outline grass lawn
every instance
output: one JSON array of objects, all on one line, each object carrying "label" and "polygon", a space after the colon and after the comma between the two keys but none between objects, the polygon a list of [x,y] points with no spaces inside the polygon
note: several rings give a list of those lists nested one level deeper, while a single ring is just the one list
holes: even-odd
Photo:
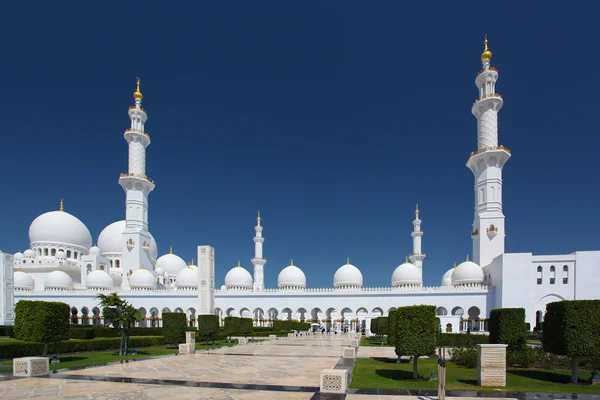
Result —
[{"label": "grass lawn", "polygon": [[[379,358],[358,358],[356,362],[351,384],[352,388],[359,388],[437,390],[437,381],[412,381],[412,363],[403,363],[397,364],[395,359]],[[500,390],[522,392],[551,392],[574,393],[600,393],[600,386],[570,383],[570,370],[557,370],[509,369],[507,373],[507,387]],[[477,386],[477,368],[470,369],[447,362],[447,390],[491,391],[495,389]],[[431,359],[419,359],[418,364],[419,375],[427,378],[433,370],[437,373],[437,360]],[[579,378],[587,380],[591,375],[591,371],[579,369]]]},{"label": "grass lawn", "polygon": [[383,346],[381,343],[381,339],[378,337],[361,337],[360,344],[360,346],[368,346],[387,347],[391,347],[391,346],[387,344],[387,336],[384,336],[383,342]]},{"label": "grass lawn", "polygon": [[211,341],[208,346],[204,342],[200,341],[196,341],[196,350],[217,349],[217,348],[234,346],[238,343],[237,340],[232,339],[231,343],[226,340],[216,340],[214,346]]},{"label": "grass lawn", "polygon": [[16,341],[18,339],[11,338],[8,336],[0,336],[0,342],[12,341]]}]

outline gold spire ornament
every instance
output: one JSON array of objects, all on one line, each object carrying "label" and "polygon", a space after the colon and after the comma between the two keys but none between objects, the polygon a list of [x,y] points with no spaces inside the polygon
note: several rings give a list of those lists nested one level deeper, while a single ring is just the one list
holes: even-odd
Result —
[{"label": "gold spire ornament", "polygon": [[415,214],[418,216],[420,212],[418,207],[418,203],[416,203],[416,207]]},{"label": "gold spire ornament", "polygon": [[291,259],[290,264],[292,266],[294,266],[294,262],[293,259]]},{"label": "gold spire ornament", "polygon": [[173,254],[172,245],[170,245],[170,254]]},{"label": "gold spire ornament", "polygon": [[137,81],[137,85],[136,90],[133,94],[134,99],[139,100],[141,101],[143,98],[143,96],[140,90],[140,79],[138,76]]},{"label": "gold spire ornament", "polygon": [[64,212],[63,198],[61,198],[60,201],[59,211]]},{"label": "gold spire ornament", "polygon": [[454,264],[454,268],[458,267],[457,266],[455,261]]},{"label": "gold spire ornament", "polygon": [[351,264],[350,263],[350,260],[348,256],[347,261],[347,265]]},{"label": "gold spire ornament", "polygon": [[260,223],[261,219],[260,215],[260,211],[258,211],[257,222]]},{"label": "gold spire ornament", "polygon": [[486,61],[491,61],[492,56],[492,52],[490,51],[488,47],[488,43],[487,34],[485,35],[484,46],[484,51],[481,55],[481,59],[482,63]]},{"label": "gold spire ornament", "polygon": [[237,267],[240,267],[241,269],[241,265],[239,259],[238,262]]},{"label": "gold spire ornament", "polygon": [[468,253],[466,257],[466,262],[469,262],[469,258]]},{"label": "gold spire ornament", "polygon": [[408,263],[408,256],[406,256],[405,261],[405,263]]}]

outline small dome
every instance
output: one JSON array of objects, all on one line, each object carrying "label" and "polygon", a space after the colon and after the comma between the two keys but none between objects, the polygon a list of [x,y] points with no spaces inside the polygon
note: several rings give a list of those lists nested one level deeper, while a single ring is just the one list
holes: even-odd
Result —
[{"label": "small dome", "polygon": [[473,262],[468,260],[458,265],[452,274],[452,285],[473,284],[481,284],[484,279],[484,275],[483,271],[480,266]]},{"label": "small dome", "polygon": [[164,272],[164,270],[162,268],[158,267],[159,268],[155,268],[155,272],[158,276],[158,274],[163,274]]},{"label": "small dome", "polygon": [[303,271],[292,263],[292,264],[286,267],[279,273],[278,278],[278,288],[306,288],[306,277]]},{"label": "small dome", "polygon": [[198,284],[198,274],[193,268],[187,267],[182,270],[176,275],[175,286],[178,288],[197,288]]},{"label": "small dome", "polygon": [[34,280],[30,275],[25,272],[21,271],[14,271],[14,288],[22,290],[34,290],[35,284]]},{"label": "small dome", "polygon": [[36,256],[34,251],[30,249],[28,249],[22,254],[26,257],[34,257]]},{"label": "small dome", "polygon": [[89,250],[89,254],[92,255],[100,255],[101,253],[101,249],[97,246],[92,246]]},{"label": "small dome", "polygon": [[14,254],[13,257],[14,260],[19,260],[23,259],[24,255],[22,254],[24,253],[18,252]]},{"label": "small dome", "polygon": [[[97,246],[102,250],[102,255],[121,255],[123,248],[123,233],[126,227],[126,223],[125,219],[120,221],[117,221],[109,225],[103,229],[98,238]],[[157,255],[157,244],[150,232],[151,244],[150,253],[153,263],[156,263]]]},{"label": "small dome", "polygon": [[349,260],[346,264],[342,266],[335,272],[334,279],[334,287],[344,287],[348,286],[353,287],[362,287],[363,282],[363,278],[362,274],[358,268],[351,264],[350,265]]},{"label": "small dome", "polygon": [[138,289],[155,289],[157,284],[156,279],[152,272],[148,270],[144,269],[139,269],[134,271],[129,278],[129,284],[131,288]]},{"label": "small dome", "polygon": [[106,272],[98,269],[93,271],[86,276],[86,285],[88,288],[99,289],[110,289],[114,288],[114,282],[112,277]]},{"label": "small dome", "polygon": [[394,271],[392,275],[392,286],[396,287],[404,285],[422,285],[422,276],[420,268],[417,267],[411,263],[405,262],[397,267]]},{"label": "small dome", "polygon": [[50,273],[46,278],[45,283],[45,287],[49,289],[72,289],[73,285],[72,278],[68,274],[63,271],[59,270],[55,270]]},{"label": "small dome", "polygon": [[58,251],[56,254],[56,258],[66,258],[65,252],[63,251]]},{"label": "small dome", "polygon": [[484,51],[481,56],[481,59],[482,63],[486,61],[487,60],[491,60],[492,56],[492,52],[489,50],[488,45],[487,35],[486,35],[484,43]]},{"label": "small dome", "polygon": [[238,261],[238,266],[233,268],[226,274],[225,279],[225,284],[226,288],[237,288],[252,289],[253,280],[251,275],[246,269],[242,268]]},{"label": "small dome", "polygon": [[158,258],[156,262],[156,267],[162,269],[166,272],[171,276],[176,276],[180,271],[185,270],[187,266],[184,260],[178,256],[174,254],[166,254]]},{"label": "small dome", "polygon": [[55,243],[65,245],[74,245],[72,246],[88,249],[92,244],[91,235],[88,229],[79,219],[68,213],[63,211],[52,211],[43,214],[36,218],[30,226],[29,231],[30,243]]},{"label": "small dome", "polygon": [[225,285],[222,285],[220,289],[220,291],[225,291],[227,289]]},{"label": "small dome", "polygon": [[442,285],[444,286],[448,286],[452,285],[452,276],[455,269],[455,267],[450,269],[443,275],[442,280]]}]

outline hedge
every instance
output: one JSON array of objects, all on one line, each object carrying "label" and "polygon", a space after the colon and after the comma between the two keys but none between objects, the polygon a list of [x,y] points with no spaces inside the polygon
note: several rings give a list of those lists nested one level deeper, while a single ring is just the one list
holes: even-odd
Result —
[{"label": "hedge", "polygon": [[[70,325],[69,332],[70,338],[75,339],[90,339],[104,337],[120,337],[120,332],[118,329],[105,327],[92,327],[88,326],[82,328],[76,325]],[[163,328],[161,327],[150,328],[138,327],[133,327],[129,328],[130,336],[163,336]]]},{"label": "hedge", "polygon": [[14,326],[0,326],[0,336],[6,336],[13,337],[14,333]]},{"label": "hedge", "polygon": [[15,307],[15,322],[14,337],[20,340],[32,342],[41,342],[45,345],[43,353],[45,355],[48,348],[48,344],[51,343],[69,339],[69,327],[70,307],[66,303],[58,302],[34,301],[20,300]]},{"label": "hedge", "polygon": [[[72,353],[90,351],[98,351],[114,349],[119,349],[121,338],[95,338],[97,339],[85,340],[73,339],[65,341],[56,342],[49,345],[49,353],[59,353],[57,354]],[[44,343],[32,342],[10,341],[12,342],[0,342],[0,358],[10,358],[32,356],[36,356],[42,354]],[[165,345],[165,338],[162,336],[151,336],[137,337],[133,336],[129,338],[129,347],[138,347],[158,345]]]},{"label": "hedge", "polygon": [[240,328],[239,332],[240,334],[246,336],[244,337],[251,335],[253,332],[253,319],[251,318],[241,318],[240,321]]},{"label": "hedge", "polygon": [[[395,346],[396,333],[396,329],[393,328],[394,327],[396,326],[397,316],[397,310],[390,310],[388,316],[388,330],[387,343],[392,346]],[[389,329],[389,327],[392,327],[392,329]]]},{"label": "hedge", "polygon": [[312,324],[298,321],[284,320],[274,320],[272,330],[277,331],[284,331],[288,332],[294,330],[298,330],[303,331],[310,330],[311,325]]},{"label": "hedge", "polygon": [[393,326],[388,326],[388,332],[392,330],[396,330],[395,347],[395,351],[398,357],[405,356],[413,356],[413,379],[418,379],[418,368],[417,364],[419,356],[427,356],[435,353],[438,333],[438,323],[436,319],[436,307],[427,305],[416,305],[418,306],[399,307],[396,311],[396,324]]},{"label": "hedge", "polygon": [[233,335],[235,335],[239,334],[240,330],[240,326],[241,322],[239,317],[235,317],[229,316],[231,317],[225,317],[224,322],[224,330],[226,334],[229,338]]},{"label": "hedge", "polygon": [[204,340],[208,343],[209,340],[214,340],[215,336],[219,333],[219,317],[215,315],[198,315],[198,322],[197,335],[200,340]]},{"label": "hedge", "polygon": [[163,312],[162,316],[163,322],[163,335],[165,338],[166,342],[170,344],[183,343],[185,342],[185,334],[187,326],[187,321],[186,314],[181,312]]},{"label": "hedge", "polygon": [[489,344],[489,337],[486,335],[466,334],[454,333],[440,333],[438,341],[438,346],[452,347],[461,348],[468,347],[472,347],[478,344]]},{"label": "hedge", "polygon": [[489,322],[489,342],[493,344],[500,344],[508,344],[507,351],[523,349],[526,345],[527,332],[525,322],[525,312],[524,308],[500,308],[491,310]]}]

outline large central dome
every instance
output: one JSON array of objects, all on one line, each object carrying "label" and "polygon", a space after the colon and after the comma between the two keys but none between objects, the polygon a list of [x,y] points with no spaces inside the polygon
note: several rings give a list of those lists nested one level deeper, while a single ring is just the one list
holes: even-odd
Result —
[{"label": "large central dome", "polygon": [[51,211],[38,216],[31,224],[29,230],[29,239],[32,244],[39,243],[53,243],[65,245],[70,245],[81,248],[89,249],[92,244],[91,234],[87,228],[79,219],[68,213],[63,211]]}]

